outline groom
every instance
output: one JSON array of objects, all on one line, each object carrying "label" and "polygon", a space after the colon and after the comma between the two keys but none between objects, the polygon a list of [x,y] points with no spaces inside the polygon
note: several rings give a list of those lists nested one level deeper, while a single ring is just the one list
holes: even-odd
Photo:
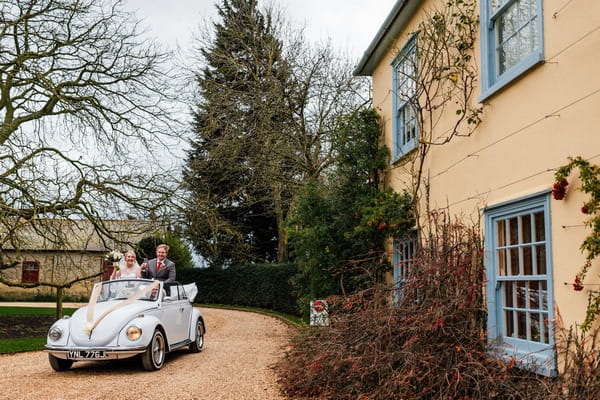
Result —
[{"label": "groom", "polygon": [[143,278],[147,278],[170,282],[175,281],[176,273],[175,264],[166,258],[169,250],[169,246],[165,244],[159,244],[156,249],[156,258],[149,260],[148,263],[144,263],[141,265],[142,275]]}]

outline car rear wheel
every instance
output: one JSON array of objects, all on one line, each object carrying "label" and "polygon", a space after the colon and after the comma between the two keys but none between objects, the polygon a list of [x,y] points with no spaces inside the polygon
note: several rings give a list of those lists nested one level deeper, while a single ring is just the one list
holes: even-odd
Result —
[{"label": "car rear wheel", "polygon": [[158,329],[156,329],[152,337],[151,341],[146,350],[142,355],[142,362],[144,369],[148,371],[152,371],[160,369],[164,363],[166,351],[166,344],[164,336],[162,332]]},{"label": "car rear wheel", "polygon": [[202,351],[204,344],[204,336],[205,330],[204,325],[201,319],[199,318],[196,323],[196,330],[195,341],[190,344],[189,346],[189,350],[194,353],[196,353]]},{"label": "car rear wheel", "polygon": [[72,366],[73,362],[72,360],[58,358],[51,354],[49,354],[49,362],[52,368],[56,371],[62,371],[67,370]]}]

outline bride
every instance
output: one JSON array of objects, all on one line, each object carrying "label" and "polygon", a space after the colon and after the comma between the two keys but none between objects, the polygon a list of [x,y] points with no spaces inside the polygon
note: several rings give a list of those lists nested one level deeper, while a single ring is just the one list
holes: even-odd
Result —
[{"label": "bride", "polygon": [[110,280],[118,279],[137,278],[141,278],[141,270],[139,265],[136,260],[136,254],[131,250],[125,253],[124,257],[119,261],[119,267],[114,269],[111,275]]}]

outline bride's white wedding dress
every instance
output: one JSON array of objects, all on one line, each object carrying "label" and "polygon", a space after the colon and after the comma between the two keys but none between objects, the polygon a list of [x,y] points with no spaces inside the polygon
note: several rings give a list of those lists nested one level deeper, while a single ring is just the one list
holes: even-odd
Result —
[{"label": "bride's white wedding dress", "polygon": [[137,278],[137,274],[135,269],[133,269],[133,270],[127,273],[126,273],[122,270],[119,278],[122,279]]},{"label": "bride's white wedding dress", "polygon": [[119,271],[120,273],[118,278],[116,279],[135,279],[138,277],[138,273],[140,273],[141,275],[139,263],[135,262],[132,268],[128,268],[125,263],[122,259],[119,264]]}]

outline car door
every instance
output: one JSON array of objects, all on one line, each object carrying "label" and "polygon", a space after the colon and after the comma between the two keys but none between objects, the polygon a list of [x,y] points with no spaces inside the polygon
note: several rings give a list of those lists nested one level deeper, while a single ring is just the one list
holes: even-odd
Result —
[{"label": "car door", "polygon": [[171,285],[169,291],[162,302],[163,314],[163,321],[165,328],[169,345],[172,346],[189,338],[189,322],[191,310],[191,305],[184,295],[180,287],[182,285]]}]

